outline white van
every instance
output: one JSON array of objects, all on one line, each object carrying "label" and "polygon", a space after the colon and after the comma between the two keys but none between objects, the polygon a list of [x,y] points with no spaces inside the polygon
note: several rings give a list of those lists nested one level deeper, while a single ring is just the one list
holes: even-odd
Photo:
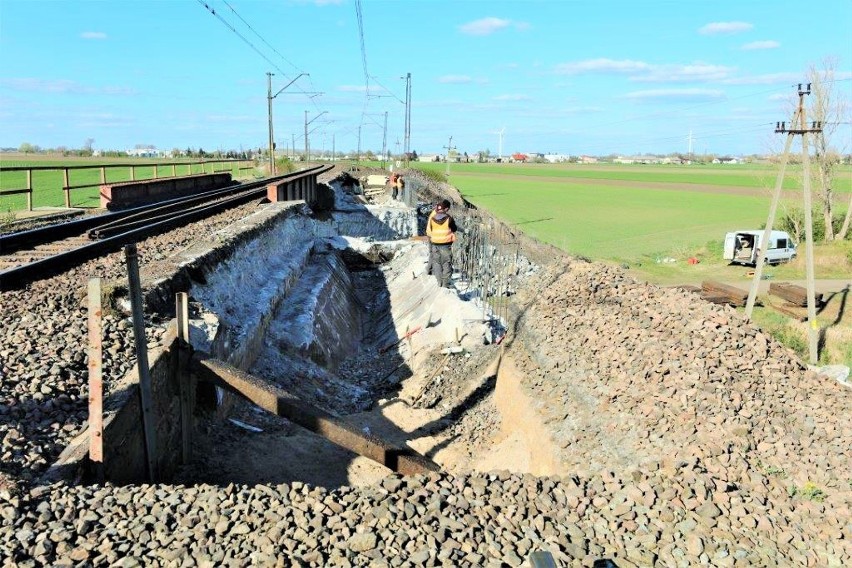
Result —
[{"label": "white van", "polygon": [[[726,233],[723,258],[733,263],[752,265],[756,265],[762,246],[763,230],[744,230]],[[792,260],[796,255],[796,246],[787,232],[773,230],[770,234],[769,245],[766,252],[766,264],[776,264]]]}]

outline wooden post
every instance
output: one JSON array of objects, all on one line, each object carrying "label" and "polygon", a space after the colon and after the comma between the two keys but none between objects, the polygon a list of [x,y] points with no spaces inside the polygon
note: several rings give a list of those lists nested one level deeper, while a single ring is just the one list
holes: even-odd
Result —
[{"label": "wooden post", "polygon": [[65,208],[71,208],[70,189],[70,176],[68,168],[63,168],[63,187],[65,202]]},{"label": "wooden post", "polygon": [[100,178],[101,184],[106,184],[106,170],[105,166],[101,166],[100,169]]},{"label": "wooden post", "polygon": [[89,393],[88,402],[89,458],[92,464],[96,479],[101,484],[104,480],[103,429],[102,333],[101,279],[92,277],[89,281],[88,290],[88,377]]},{"label": "wooden post", "polygon": [[178,347],[177,360],[177,377],[179,388],[182,440],[182,463],[187,464],[191,460],[192,405],[190,375],[189,371],[190,351],[188,319],[188,293],[181,292],[176,295],[177,343]]},{"label": "wooden post", "polygon": [[172,171],[172,177],[176,177],[176,164],[172,163],[171,165]]},{"label": "wooden post", "polygon": [[33,211],[33,199],[32,195],[33,191],[32,186],[32,170],[28,169],[26,174],[27,184],[27,191],[28,189],[27,198],[27,207],[28,211]]},{"label": "wooden post", "polygon": [[124,246],[127,264],[135,346],[136,346],[137,366],[141,407],[141,415],[146,453],[148,476],[151,483],[158,482],[156,443],[151,384],[147,354],[147,343],[145,335],[145,326],[143,310],[143,302],[138,262],[137,247],[135,243]]},{"label": "wooden post", "polygon": [[131,165],[130,170],[131,177],[131,181],[135,181],[136,179],[136,173],[135,166]]},{"label": "wooden post", "polygon": [[154,179],[158,179],[158,166],[156,163],[153,165],[154,171]]}]

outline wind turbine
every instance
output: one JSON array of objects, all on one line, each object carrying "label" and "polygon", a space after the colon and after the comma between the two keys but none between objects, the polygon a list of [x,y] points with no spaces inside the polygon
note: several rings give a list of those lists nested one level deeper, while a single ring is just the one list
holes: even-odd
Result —
[{"label": "wind turbine", "polygon": [[502,162],[502,156],[503,136],[506,129],[505,126],[500,130],[498,131],[491,131],[491,133],[500,135],[499,136],[498,151],[500,161]]}]

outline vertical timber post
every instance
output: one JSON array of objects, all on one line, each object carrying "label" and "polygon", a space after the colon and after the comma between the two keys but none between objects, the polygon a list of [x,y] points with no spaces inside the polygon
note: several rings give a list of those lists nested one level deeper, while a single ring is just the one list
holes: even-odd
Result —
[{"label": "vertical timber post", "polygon": [[103,426],[102,333],[101,279],[97,278],[91,278],[88,285],[88,381],[89,391],[88,402],[89,458],[93,468],[96,481],[100,483],[104,481]]},{"label": "vertical timber post", "polygon": [[27,184],[27,207],[28,211],[33,211],[33,199],[32,176],[32,170],[28,169],[26,174]]},{"label": "vertical timber post", "polygon": [[69,168],[63,168],[63,187],[65,203],[66,208],[71,208],[70,189],[70,175]]},{"label": "vertical timber post", "polygon": [[145,336],[145,327],[142,302],[143,302],[136,244],[125,245],[125,253],[127,264],[134,336],[136,350],[142,422],[144,437],[148,476],[151,483],[158,482],[156,443],[153,416],[151,383],[147,355],[147,342]]},{"label": "vertical timber post", "polygon": [[185,464],[189,463],[191,456],[192,412],[191,386],[190,382],[189,365],[190,349],[188,319],[188,293],[183,292],[176,294],[177,342],[178,349],[177,356],[177,377],[179,388],[182,441],[182,462]]}]

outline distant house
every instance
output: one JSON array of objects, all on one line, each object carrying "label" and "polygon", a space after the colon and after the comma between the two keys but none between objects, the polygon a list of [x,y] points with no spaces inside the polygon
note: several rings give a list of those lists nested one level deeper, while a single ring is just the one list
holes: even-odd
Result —
[{"label": "distant house", "polygon": [[511,157],[513,161],[517,162],[521,162],[525,163],[528,159],[528,155],[520,153],[513,153]]},{"label": "distant house", "polygon": [[550,163],[559,163],[566,162],[570,160],[570,155],[554,154],[544,154],[543,159]]},{"label": "distant house", "polygon": [[152,147],[153,148],[137,148],[125,150],[127,155],[133,157],[145,157],[149,158],[156,157],[163,157],[164,153]]},{"label": "distant house", "polygon": [[579,163],[588,164],[595,163],[599,162],[597,157],[583,155],[578,157],[578,161]]},{"label": "distant house", "polygon": [[668,164],[672,163],[672,159],[668,157],[661,157],[650,155],[638,155],[636,156],[620,156],[614,159],[614,163],[627,164]]},{"label": "distant house", "polygon": [[717,164],[738,164],[742,163],[742,160],[736,157],[732,157],[726,156],[727,157],[722,157],[714,159],[712,163]]},{"label": "distant house", "polygon": [[439,155],[434,154],[432,155],[418,155],[418,161],[421,162],[440,162],[441,160],[441,156]]}]

